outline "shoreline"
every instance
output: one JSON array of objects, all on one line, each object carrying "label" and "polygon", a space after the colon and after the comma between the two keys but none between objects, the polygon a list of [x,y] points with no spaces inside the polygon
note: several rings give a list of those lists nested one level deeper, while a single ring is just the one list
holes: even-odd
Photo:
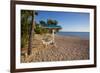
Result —
[{"label": "shoreline", "polygon": [[64,32],[57,32],[56,35],[64,36],[77,37],[81,38],[82,39],[89,39],[89,36],[90,32],[66,32],[62,31]]},{"label": "shoreline", "polygon": [[69,38],[67,37],[72,38],[78,38],[82,40],[89,40],[89,38],[76,36],[70,35],[63,35],[55,34],[55,36],[58,36],[64,38]]}]

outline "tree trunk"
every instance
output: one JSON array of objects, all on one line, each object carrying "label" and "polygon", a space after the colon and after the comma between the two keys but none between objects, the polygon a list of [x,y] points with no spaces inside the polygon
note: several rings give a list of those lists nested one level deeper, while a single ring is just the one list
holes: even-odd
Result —
[{"label": "tree trunk", "polygon": [[35,19],[35,11],[33,11],[32,14],[32,22],[30,26],[29,32],[29,36],[28,49],[28,53],[26,54],[31,55],[32,51],[32,44],[33,46],[32,42],[33,44],[32,40],[33,42],[34,31]]}]

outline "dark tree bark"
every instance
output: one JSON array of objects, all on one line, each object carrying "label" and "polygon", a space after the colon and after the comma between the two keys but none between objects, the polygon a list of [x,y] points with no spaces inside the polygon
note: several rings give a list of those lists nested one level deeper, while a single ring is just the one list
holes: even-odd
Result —
[{"label": "dark tree bark", "polygon": [[31,55],[32,51],[32,47],[33,43],[32,45],[33,41],[34,31],[35,19],[35,11],[33,11],[32,14],[32,20],[29,31],[29,36],[28,49],[28,53],[26,54]]}]

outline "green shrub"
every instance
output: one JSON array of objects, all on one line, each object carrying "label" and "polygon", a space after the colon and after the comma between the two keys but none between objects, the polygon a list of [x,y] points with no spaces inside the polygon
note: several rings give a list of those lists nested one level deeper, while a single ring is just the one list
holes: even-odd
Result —
[{"label": "green shrub", "polygon": [[36,34],[41,34],[42,33],[41,29],[43,29],[37,24],[36,23],[35,28],[34,30]]},{"label": "green shrub", "polygon": [[43,28],[41,26],[40,27],[38,23],[38,26],[36,23],[35,28],[34,30],[36,34],[43,34],[48,32],[48,30]]}]

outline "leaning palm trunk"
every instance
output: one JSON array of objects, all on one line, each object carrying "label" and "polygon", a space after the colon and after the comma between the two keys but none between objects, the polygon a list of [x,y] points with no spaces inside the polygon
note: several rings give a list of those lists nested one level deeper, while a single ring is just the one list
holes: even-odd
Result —
[{"label": "leaning palm trunk", "polygon": [[28,49],[28,53],[26,54],[31,55],[32,51],[32,44],[33,46],[32,42],[33,44],[32,40],[33,42],[34,31],[35,19],[35,11],[33,11],[32,14],[32,20],[29,31],[29,36]]}]

